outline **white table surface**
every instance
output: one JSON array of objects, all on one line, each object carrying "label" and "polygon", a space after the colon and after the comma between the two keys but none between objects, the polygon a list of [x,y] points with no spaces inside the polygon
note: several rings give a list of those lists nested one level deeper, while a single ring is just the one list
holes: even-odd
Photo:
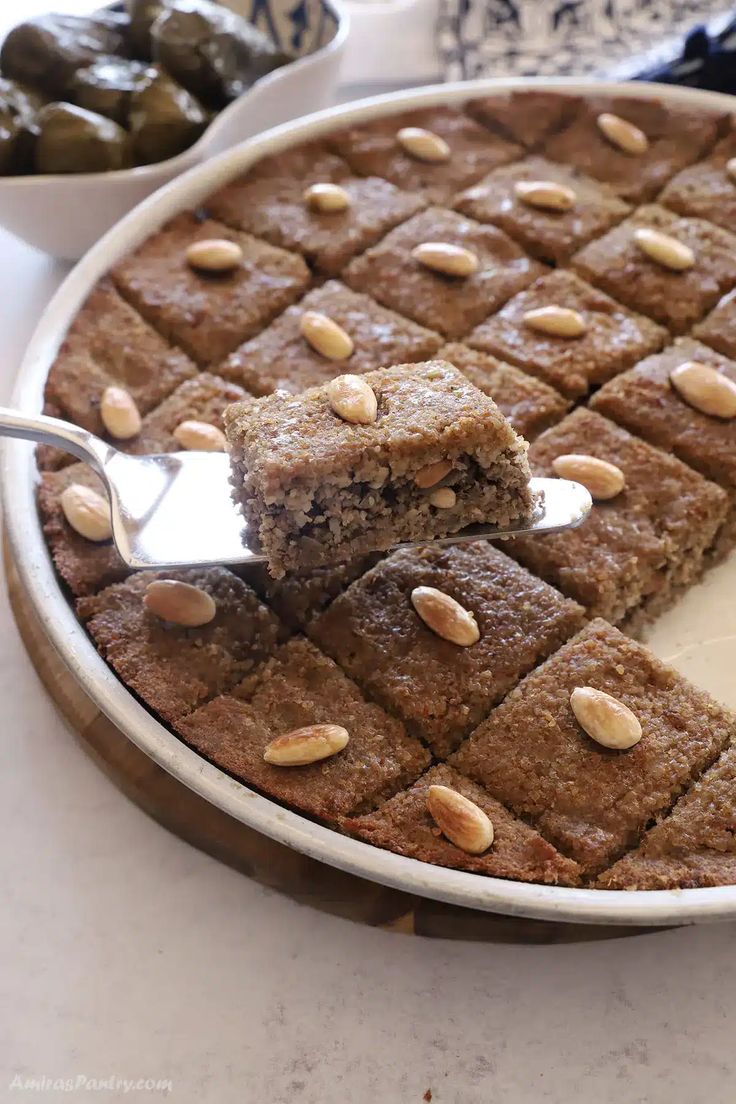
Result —
[{"label": "white table surface", "polygon": [[[119,794],[79,748],[49,702],[24,652],[3,593],[0,597],[0,700],[2,704],[2,767],[0,771],[0,1101],[39,1098],[13,1086],[26,1079],[161,1079],[172,1082],[170,1093],[74,1088],[44,1091],[40,1098],[155,1100],[224,1104],[419,1104],[429,1088],[436,1104],[566,1104],[583,1099],[591,1104],[731,1104],[734,1100],[733,1017],[736,1010],[736,925],[703,926],[595,944],[539,947],[450,943],[388,934],[326,916],[252,883],[167,833]],[[0,332],[3,336],[0,397],[6,400],[23,348],[45,303],[65,273],[60,267],[0,231]]]}]

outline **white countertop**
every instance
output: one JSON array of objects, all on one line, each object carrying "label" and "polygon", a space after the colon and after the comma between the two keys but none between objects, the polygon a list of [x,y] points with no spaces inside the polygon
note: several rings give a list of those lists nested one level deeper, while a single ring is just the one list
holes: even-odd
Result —
[{"label": "white countertop", "polygon": [[[195,1104],[420,1104],[428,1088],[436,1104],[564,1104],[582,1099],[593,1104],[734,1104],[733,1016],[736,1005],[736,924],[690,928],[600,943],[546,947],[451,943],[390,934],[329,917],[262,888],[169,835],[123,797],[82,752],[48,700],[23,650],[3,593],[0,599],[0,699],[3,709],[0,785],[0,882],[4,897],[0,923],[0,1101],[39,1098],[13,1086],[30,1078],[67,1081],[67,1091],[46,1090],[40,1099],[172,1100]],[[0,332],[3,336],[0,399],[6,401],[22,351],[41,310],[65,271],[0,231]],[[85,1090],[83,1079],[111,1079],[170,1081],[172,1091]]]},{"label": "white countertop", "polygon": [[[55,712],[23,651],[3,593],[0,603],[0,699],[3,703],[3,762],[0,778],[0,879],[5,903],[0,918],[0,1101],[29,1097],[10,1088],[16,1073],[22,1077],[171,1079],[173,1100],[206,1104],[420,1104],[428,1087],[436,1104],[563,1104],[583,1098],[593,1104],[733,1104],[733,1014],[736,1003],[736,924],[691,928],[594,944],[542,947],[446,943],[376,931],[319,913],[248,881],[168,834],[124,798],[87,758]],[[64,270],[0,232],[0,326],[4,347],[0,384],[4,401],[30,330]],[[124,1098],[149,1101],[162,1095],[143,1091]],[[96,1099],[77,1088],[60,1099]],[[122,1094],[100,1090],[100,1098],[122,1099]]]}]

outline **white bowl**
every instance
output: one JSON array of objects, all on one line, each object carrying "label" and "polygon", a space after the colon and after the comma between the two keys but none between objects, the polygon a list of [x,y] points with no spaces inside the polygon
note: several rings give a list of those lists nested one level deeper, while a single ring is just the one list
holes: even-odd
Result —
[{"label": "white bowl", "polygon": [[196,143],[176,157],[155,164],[106,173],[0,176],[0,225],[38,249],[62,260],[77,260],[116,223],[147,196],[197,164],[228,149],[247,138],[307,112],[319,110],[332,102],[349,29],[349,18],[337,0],[325,0],[309,9],[326,15],[312,37],[312,51],[263,77],[250,89],[218,114]]},{"label": "white bowl", "polygon": [[[354,874],[415,894],[467,907],[548,920],[629,925],[669,925],[736,917],[736,885],[702,889],[620,892],[525,884],[442,868],[390,853],[330,830],[250,790],[195,753],[147,711],[124,686],[98,654],[60,589],[42,534],[34,498],[36,471],[32,445],[16,440],[2,442],[2,488],[8,534],[21,578],[47,633],[76,679],[96,704],[140,749],[187,786],[239,821],[303,853]],[[69,325],[95,282],[118,260],[180,210],[198,205],[211,191],[241,173],[257,159],[349,123],[411,107],[458,102],[473,96],[531,85],[532,81],[482,81],[446,85],[366,100],[347,108],[336,108],[272,130],[187,173],[144,202],[101,240],[69,275],[43,315],[21,367],[13,402],[19,409],[40,412],[47,370]],[[733,596],[736,579],[736,558],[710,575],[708,584],[689,593],[668,622],[664,619],[657,625],[659,655],[671,655],[695,641],[696,660],[701,641],[719,645],[702,651],[722,674],[724,687],[734,694],[733,671],[736,667],[736,629]],[[538,83],[581,94],[604,90],[623,96],[656,97],[722,111],[733,110],[733,99],[723,95],[652,85],[559,81]]]}]

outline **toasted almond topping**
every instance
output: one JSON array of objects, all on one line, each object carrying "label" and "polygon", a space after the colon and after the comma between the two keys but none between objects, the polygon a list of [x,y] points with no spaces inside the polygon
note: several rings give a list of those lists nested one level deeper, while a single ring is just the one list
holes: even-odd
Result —
[{"label": "toasted almond topping", "polygon": [[212,621],[216,614],[216,605],[212,597],[205,591],[198,587],[176,580],[159,579],[152,582],[146,587],[143,601],[146,609],[160,619],[186,627],[200,627]]},{"label": "toasted almond topping", "polygon": [[545,210],[564,212],[570,210],[575,204],[577,197],[576,193],[572,188],[560,183],[552,181],[517,181],[514,188],[516,196],[527,205]]},{"label": "toasted almond topping", "polygon": [[98,542],[109,540],[112,535],[109,506],[105,498],[94,490],[81,484],[71,484],[61,493],[60,502],[65,517],[70,526],[80,535],[89,541]]},{"label": "toasted almond topping", "polygon": [[430,269],[445,275],[460,277],[467,277],[478,271],[479,263],[477,256],[471,251],[460,246],[443,242],[426,242],[418,245],[412,249],[412,256],[417,262]]},{"label": "toasted almond topping", "polygon": [[695,263],[695,255],[692,249],[686,244],[674,237],[652,228],[643,227],[635,229],[633,237],[636,244],[644,254],[661,266],[673,271],[679,272],[687,270],[693,267]]},{"label": "toasted almond topping", "polygon": [[479,640],[480,635],[477,623],[473,614],[462,607],[457,601],[447,594],[433,587],[420,586],[413,589],[411,593],[411,601],[418,615],[431,630],[444,639],[459,646],[466,647],[473,645]]},{"label": "toasted almond topping", "polygon": [[226,239],[203,239],[191,243],[186,250],[186,260],[192,269],[215,273],[221,273],[228,272],[240,266],[243,260],[243,252],[241,246],[236,242]]},{"label": "toasted almond topping", "polygon": [[135,402],[127,390],[117,386],[108,386],[102,396],[100,406],[100,414],[104,427],[111,436],[117,439],[126,440],[136,436],[141,430],[141,417]]},{"label": "toasted almond topping", "polygon": [[414,481],[417,486],[422,489],[427,489],[432,487],[445,477],[452,469],[452,463],[448,460],[440,460],[427,465],[417,471],[414,477]]},{"label": "toasted almond topping", "polygon": [[484,811],[476,804],[455,790],[443,785],[431,785],[427,792],[427,809],[444,836],[459,848],[470,854],[482,854],[492,845],[494,835],[492,822]]},{"label": "toasted almond topping", "polygon": [[314,350],[327,359],[334,360],[348,359],[354,351],[354,344],[351,338],[343,328],[326,315],[316,311],[305,311],[300,318],[300,333]]},{"label": "toasted almond topping", "polygon": [[345,374],[332,379],[327,385],[327,396],[331,408],[340,418],[351,423],[365,425],[375,423],[377,416],[377,397],[365,379],[357,375]]},{"label": "toasted almond topping", "polygon": [[674,368],[670,374],[670,381],[680,395],[694,408],[707,415],[728,419],[736,418],[736,382],[710,365],[694,361],[687,361]]},{"label": "toasted almond topping", "polygon": [[430,504],[437,508],[442,509],[451,508],[455,506],[457,499],[456,493],[452,488],[446,487],[441,487],[432,491],[428,496]]},{"label": "toasted almond topping", "polygon": [[620,750],[631,748],[642,738],[642,727],[637,717],[628,707],[612,695],[589,686],[575,688],[570,697],[571,707],[578,722],[588,735],[599,744],[608,748]]},{"label": "toasted almond topping", "polygon": [[304,196],[305,202],[310,209],[322,213],[335,213],[344,211],[351,205],[351,200],[347,191],[339,185],[334,183],[316,183],[305,189]]},{"label": "toasted almond topping", "polygon": [[725,168],[727,174],[732,181],[736,182],[736,157],[731,157],[727,162]]},{"label": "toasted almond topping", "polygon": [[602,113],[597,118],[597,124],[600,130],[609,141],[621,150],[631,155],[641,155],[649,149],[649,142],[645,133],[633,124],[622,118],[612,113]]},{"label": "toasted almond topping", "polygon": [[423,128],[415,127],[406,127],[399,130],[397,134],[397,140],[406,153],[418,160],[432,163],[447,162],[450,158],[450,147],[444,139],[433,132]]},{"label": "toasted almond topping", "polygon": [[523,322],[530,328],[538,332],[557,337],[573,338],[581,336],[586,332],[587,326],[584,318],[578,311],[556,305],[551,305],[526,311],[523,315]]},{"label": "toasted almond topping", "polygon": [[551,462],[555,475],[581,483],[590,493],[594,500],[608,500],[619,494],[625,486],[625,476],[621,469],[614,464],[587,454],[565,454],[557,457]]},{"label": "toasted almond topping", "polygon": [[222,431],[217,427],[205,422],[191,419],[181,422],[173,431],[174,438],[184,449],[196,451],[227,451],[226,439]]},{"label": "toasted almond topping", "polygon": [[349,741],[349,732],[344,728],[335,724],[316,724],[295,730],[274,739],[264,749],[263,757],[266,762],[279,766],[304,766],[330,757],[343,750]]}]

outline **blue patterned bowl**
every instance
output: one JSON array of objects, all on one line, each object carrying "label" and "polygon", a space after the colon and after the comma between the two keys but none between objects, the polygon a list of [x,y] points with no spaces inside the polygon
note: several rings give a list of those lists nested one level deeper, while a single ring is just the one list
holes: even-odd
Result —
[{"label": "blue patterned bowl", "polygon": [[266,34],[280,49],[296,58],[312,55],[333,41],[338,31],[340,17],[337,11],[322,0],[299,0],[295,3],[286,3],[282,0],[220,0],[223,5],[237,11]]}]

